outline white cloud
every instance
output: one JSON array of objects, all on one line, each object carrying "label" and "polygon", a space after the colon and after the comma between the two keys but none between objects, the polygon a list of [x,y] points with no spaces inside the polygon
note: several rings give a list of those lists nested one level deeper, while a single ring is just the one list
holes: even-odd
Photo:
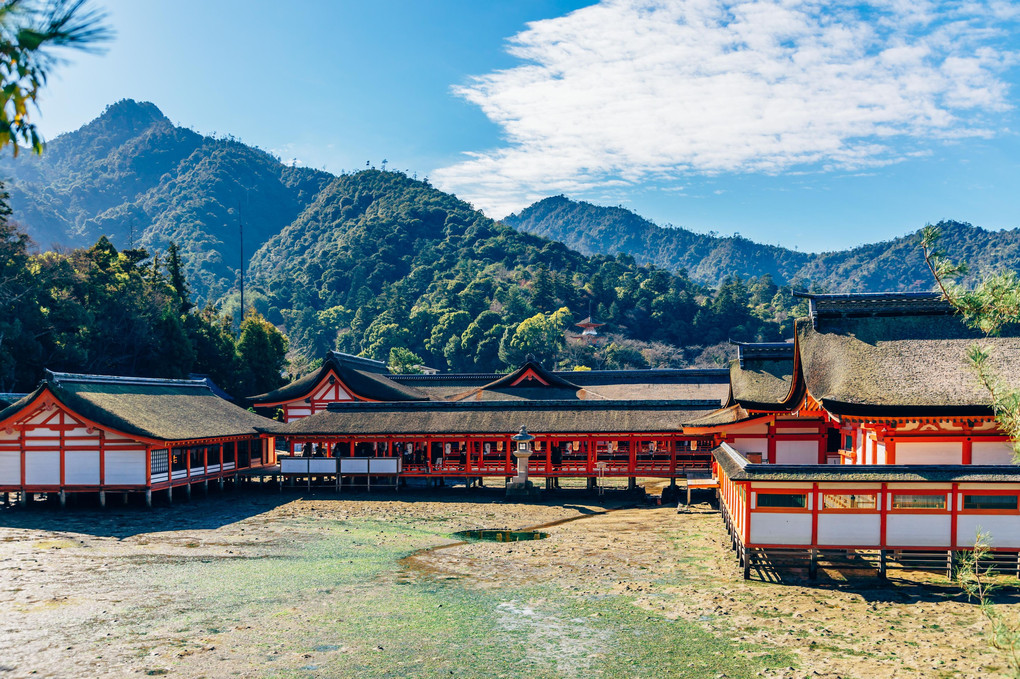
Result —
[{"label": "white cloud", "polygon": [[609,0],[558,18],[533,23],[509,41],[509,52],[523,61],[520,66],[476,77],[455,91],[503,128],[504,147],[466,154],[463,161],[432,173],[433,179],[497,218],[552,193],[580,194],[695,174],[776,173],[796,168],[855,170],[897,162],[924,147],[928,140],[993,135],[996,114],[1009,108],[1004,72],[1014,61],[1016,12],[1003,2],[940,3],[927,0],[874,0],[868,4],[819,0],[751,0],[740,2],[705,0]]}]

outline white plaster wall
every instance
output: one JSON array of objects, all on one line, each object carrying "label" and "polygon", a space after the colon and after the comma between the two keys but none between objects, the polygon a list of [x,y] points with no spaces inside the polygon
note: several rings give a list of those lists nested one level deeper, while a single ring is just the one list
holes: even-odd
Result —
[{"label": "white plaster wall", "polygon": [[1010,515],[966,515],[960,514],[958,518],[957,531],[957,543],[962,546],[973,546],[978,529],[990,535],[989,546],[1004,548],[1020,548],[1020,515],[1016,514]]},{"label": "white plaster wall", "polygon": [[817,441],[776,441],[776,464],[818,464],[818,451],[819,445]]},{"label": "white plaster wall", "polygon": [[0,451],[0,484],[5,485],[21,485],[21,455],[20,451]]},{"label": "white plaster wall", "polygon": [[65,468],[64,479],[66,485],[98,485],[100,481],[99,451],[65,451]]},{"label": "white plaster wall", "polygon": [[1014,454],[1011,444],[1007,442],[972,442],[972,464],[981,465],[1003,465],[1012,464]]},{"label": "white plaster wall", "polygon": [[886,537],[888,545],[905,547],[916,546],[941,547],[949,546],[950,541],[951,517],[948,512],[933,514],[888,514],[887,519],[887,530]]},{"label": "white plaster wall", "polygon": [[341,458],[341,472],[347,474],[366,474],[368,471],[368,460],[364,458]]},{"label": "white plaster wall", "polygon": [[143,450],[131,451],[109,451],[105,451],[105,476],[104,481],[106,485],[146,485],[146,458],[147,452]]},{"label": "white plaster wall", "polygon": [[875,448],[874,459],[873,464],[886,464],[886,452],[884,443],[877,443]]},{"label": "white plaster wall", "polygon": [[900,440],[896,442],[895,460],[896,464],[962,464],[962,442],[913,442]]},{"label": "white plaster wall", "polygon": [[751,525],[750,540],[752,544],[777,544],[808,545],[811,541],[811,513],[751,512]]},{"label": "white plaster wall", "polygon": [[818,519],[818,545],[829,545],[878,546],[880,539],[880,516],[876,514],[855,514],[829,513],[821,512]]},{"label": "white plaster wall", "polygon": [[49,485],[58,486],[60,481],[59,451],[55,450],[48,451],[38,450],[26,451],[25,462],[25,475],[26,485]]},{"label": "white plaster wall", "polygon": [[744,454],[751,453],[761,453],[764,461],[768,448],[768,443],[766,438],[738,438],[733,441],[732,445],[735,449]]}]

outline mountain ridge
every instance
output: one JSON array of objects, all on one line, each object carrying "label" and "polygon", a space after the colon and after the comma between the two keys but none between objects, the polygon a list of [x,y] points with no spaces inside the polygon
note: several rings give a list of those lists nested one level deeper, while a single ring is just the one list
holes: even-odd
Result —
[{"label": "mountain ridge", "polygon": [[[758,277],[768,274],[778,283],[838,292],[863,292],[929,290],[934,285],[920,251],[920,230],[888,240],[847,249],[815,253],[805,253],[773,245],[760,244],[740,236],[721,237],[701,234],[679,227],[662,227],[622,207],[605,207],[556,195],[538,202],[502,220],[517,229],[559,241],[586,254],[630,254],[640,263],[651,264],[673,271],[684,270],[695,281],[716,288],[727,276]],[[943,234],[942,246],[954,258],[968,261],[971,267],[970,281],[994,270],[1020,268],[1020,229],[992,231],[963,222],[946,220],[938,224]]]}]

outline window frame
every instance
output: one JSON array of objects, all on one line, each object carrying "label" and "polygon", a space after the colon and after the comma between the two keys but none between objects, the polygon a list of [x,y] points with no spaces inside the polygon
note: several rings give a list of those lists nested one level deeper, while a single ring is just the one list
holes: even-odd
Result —
[{"label": "window frame", "polygon": [[[947,497],[950,493],[947,489],[946,491],[918,492],[897,492],[898,489],[888,491],[889,496],[890,512],[917,513],[940,513],[949,512],[951,507]],[[897,497],[934,497],[941,498],[942,502],[942,507],[909,507],[905,508],[896,506]]]},{"label": "window frame", "polygon": [[[812,493],[809,489],[797,490],[799,489],[766,489],[760,490],[751,488],[755,494],[753,511],[787,513],[809,513],[812,511],[809,498]],[[762,496],[798,496],[803,498],[804,503],[801,507],[790,506],[786,507],[780,506],[762,506],[761,501]]]},{"label": "window frame", "polygon": [[[878,490],[868,490],[861,492],[836,492],[823,490],[821,493],[822,497],[819,508],[821,512],[846,514],[859,513],[878,513],[881,508]],[[826,498],[832,496],[850,496],[854,497],[869,496],[873,499],[874,506],[870,508],[854,507],[850,508],[834,507],[830,507],[826,505]]]}]

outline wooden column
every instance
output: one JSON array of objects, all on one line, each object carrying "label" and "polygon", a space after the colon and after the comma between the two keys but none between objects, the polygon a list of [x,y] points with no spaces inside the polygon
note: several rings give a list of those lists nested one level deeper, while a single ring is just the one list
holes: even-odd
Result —
[{"label": "wooden column", "polygon": [[972,464],[972,444],[973,442],[971,437],[967,437],[963,442],[962,447],[962,464],[967,465]]}]

